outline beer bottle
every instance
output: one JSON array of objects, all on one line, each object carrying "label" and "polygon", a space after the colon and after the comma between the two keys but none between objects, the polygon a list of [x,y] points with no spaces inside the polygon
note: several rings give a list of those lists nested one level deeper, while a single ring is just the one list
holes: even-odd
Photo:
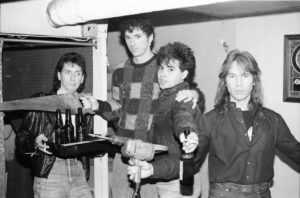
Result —
[{"label": "beer bottle", "polygon": [[65,136],[65,143],[70,143],[74,142],[74,127],[71,120],[71,114],[70,109],[66,109],[66,116],[64,128]]},{"label": "beer bottle", "polygon": [[[182,151],[180,159],[180,191],[182,195],[192,195],[193,193],[194,175],[193,171],[194,167],[194,162],[193,157],[194,159],[194,153],[185,153],[185,151]],[[189,129],[184,129],[184,131],[183,131],[186,138],[189,135],[190,131]]]},{"label": "beer bottle", "polygon": [[[86,137],[86,127],[84,117],[82,112],[82,108],[78,108],[77,110],[76,121],[76,140],[77,142],[84,141]],[[90,164],[89,157],[85,156],[81,156],[77,158],[82,162],[83,167],[86,172],[87,179],[88,181],[90,169]]]},{"label": "beer bottle", "polygon": [[61,110],[59,109],[57,109],[56,112],[56,121],[53,129],[53,133],[55,138],[54,139],[54,143],[59,144],[63,144],[64,142],[63,124],[62,121]]},{"label": "beer bottle", "polygon": [[86,132],[85,124],[83,118],[82,108],[78,108],[76,118],[76,141],[79,142],[85,140],[85,136]]}]

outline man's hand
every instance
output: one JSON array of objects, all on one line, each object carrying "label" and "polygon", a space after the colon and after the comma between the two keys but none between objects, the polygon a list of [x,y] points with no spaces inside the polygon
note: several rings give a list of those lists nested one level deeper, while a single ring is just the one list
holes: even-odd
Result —
[{"label": "man's hand", "polygon": [[132,180],[134,179],[134,175],[138,173],[138,169],[141,168],[141,179],[147,178],[153,175],[153,168],[152,164],[145,161],[129,159],[129,164],[132,166],[128,166],[127,170],[128,170],[129,179]]},{"label": "man's hand", "polygon": [[194,132],[190,132],[190,133],[187,137],[186,139],[184,133],[181,133],[179,137],[181,143],[183,143],[183,147],[182,148],[186,153],[190,153],[194,151],[197,147],[199,143],[198,141],[199,141],[198,135]]},{"label": "man's hand", "polygon": [[79,97],[79,98],[81,101],[83,105],[83,108],[86,109],[92,109],[93,111],[98,110],[99,106],[99,104],[95,97],[90,94],[85,94],[81,93]]},{"label": "man's hand", "polygon": [[193,110],[196,106],[199,98],[198,92],[195,90],[183,90],[179,91],[176,95],[176,96],[175,100],[179,102],[182,101],[186,103],[187,102],[192,101],[193,103],[192,109],[193,107]]},{"label": "man's hand", "polygon": [[40,135],[36,137],[35,142],[36,147],[43,152],[47,154],[52,154],[51,152],[47,150],[50,147],[44,142],[48,141],[48,140],[47,136],[46,138],[44,134],[40,134]]}]

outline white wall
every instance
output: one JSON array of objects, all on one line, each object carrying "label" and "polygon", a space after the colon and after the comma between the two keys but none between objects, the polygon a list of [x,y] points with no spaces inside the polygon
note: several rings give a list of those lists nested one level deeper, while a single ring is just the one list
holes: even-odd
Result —
[{"label": "white wall", "polygon": [[[236,34],[236,43],[238,48],[245,49],[251,52],[255,56],[262,71],[262,80],[265,98],[265,106],[271,108],[281,114],[287,123],[294,136],[300,141],[300,103],[283,102],[283,74],[284,52],[284,35],[289,34],[300,34],[300,13],[295,13],[293,14],[288,14],[272,16],[256,17],[244,19],[236,20],[237,27]],[[300,183],[299,185],[300,175],[291,169],[277,158],[275,162],[275,175],[274,179],[275,183],[272,189],[273,197],[282,197],[299,198]]]},{"label": "white wall", "polygon": [[[225,40],[230,47],[248,51],[254,55],[262,71],[262,77],[265,99],[265,106],[270,108],[281,114],[287,123],[294,136],[300,141],[300,103],[293,103],[283,102],[283,36],[286,34],[300,34],[300,12],[296,13],[274,15],[215,21],[189,24],[165,26],[156,28],[155,50],[168,42],[180,41],[188,45],[194,50],[197,62],[196,81],[206,96],[207,102],[207,111],[213,108],[213,102],[216,91],[218,80],[217,76],[222,63],[226,55],[225,51],[220,42],[220,39]],[[293,170],[277,158],[274,167],[275,167],[274,187],[271,188],[272,198],[280,198],[284,197],[293,198],[299,198],[299,185],[300,179],[299,174]],[[108,57],[111,69],[118,63],[126,58],[126,53],[123,47],[119,43],[119,35],[116,31],[108,34]]]},{"label": "white wall", "polygon": [[31,34],[36,35],[44,35],[69,37],[81,37],[81,25],[67,26],[55,28],[50,25],[47,20],[47,15],[46,11],[48,3],[52,0],[28,0],[26,1],[20,1],[9,3],[4,3],[0,4],[0,32],[3,33]]},{"label": "white wall", "polygon": [[198,84],[201,90],[204,92],[207,99],[206,107],[209,111],[213,106],[213,99],[215,95],[218,80],[217,75],[222,62],[226,54],[224,49],[221,44],[220,39],[224,39],[229,43],[233,43],[235,36],[235,23],[228,21],[222,22],[218,21],[216,22],[212,22],[193,24],[178,25],[174,26],[157,28],[156,35],[156,45],[157,49],[161,46],[169,42],[179,41],[184,43],[191,47],[195,54],[197,67],[196,72],[195,80]]}]

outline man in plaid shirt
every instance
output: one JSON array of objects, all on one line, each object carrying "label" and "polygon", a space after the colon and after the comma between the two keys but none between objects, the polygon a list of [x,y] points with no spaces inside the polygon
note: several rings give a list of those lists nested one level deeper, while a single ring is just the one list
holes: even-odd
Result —
[{"label": "man in plaid shirt", "polygon": [[[118,135],[143,140],[141,141],[151,142],[152,134],[151,128],[154,111],[158,103],[158,97],[160,90],[157,77],[157,68],[156,55],[151,51],[154,38],[154,28],[151,21],[146,19],[131,19],[120,24],[121,35],[124,39],[127,47],[133,56],[117,66],[112,77],[112,101],[103,101],[97,100],[92,96],[81,97],[84,108],[91,108],[99,115],[108,120],[118,120],[116,134]],[[113,174],[111,183],[113,198],[131,198],[133,194],[133,189],[127,175],[128,159],[122,158],[121,154],[116,153],[113,164]],[[199,90],[184,90],[178,95],[177,100],[193,101],[196,106],[199,96],[202,97],[200,101],[204,101],[204,97]],[[153,198],[157,197],[155,187],[146,180],[141,184],[141,197],[146,198]]]}]

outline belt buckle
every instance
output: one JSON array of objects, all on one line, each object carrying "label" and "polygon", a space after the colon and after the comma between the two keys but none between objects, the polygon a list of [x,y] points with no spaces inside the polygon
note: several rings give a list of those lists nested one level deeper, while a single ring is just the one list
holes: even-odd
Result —
[{"label": "belt buckle", "polygon": [[257,187],[256,185],[243,185],[239,188],[241,188],[241,192],[246,193],[256,192],[258,188]]},{"label": "belt buckle", "polygon": [[248,189],[246,187],[242,186],[241,185],[240,190],[243,194],[244,193],[248,191]]},{"label": "belt buckle", "polygon": [[255,191],[257,192],[261,192],[266,190],[270,187],[269,182],[264,182],[266,183],[263,183],[256,185],[256,187]]}]

